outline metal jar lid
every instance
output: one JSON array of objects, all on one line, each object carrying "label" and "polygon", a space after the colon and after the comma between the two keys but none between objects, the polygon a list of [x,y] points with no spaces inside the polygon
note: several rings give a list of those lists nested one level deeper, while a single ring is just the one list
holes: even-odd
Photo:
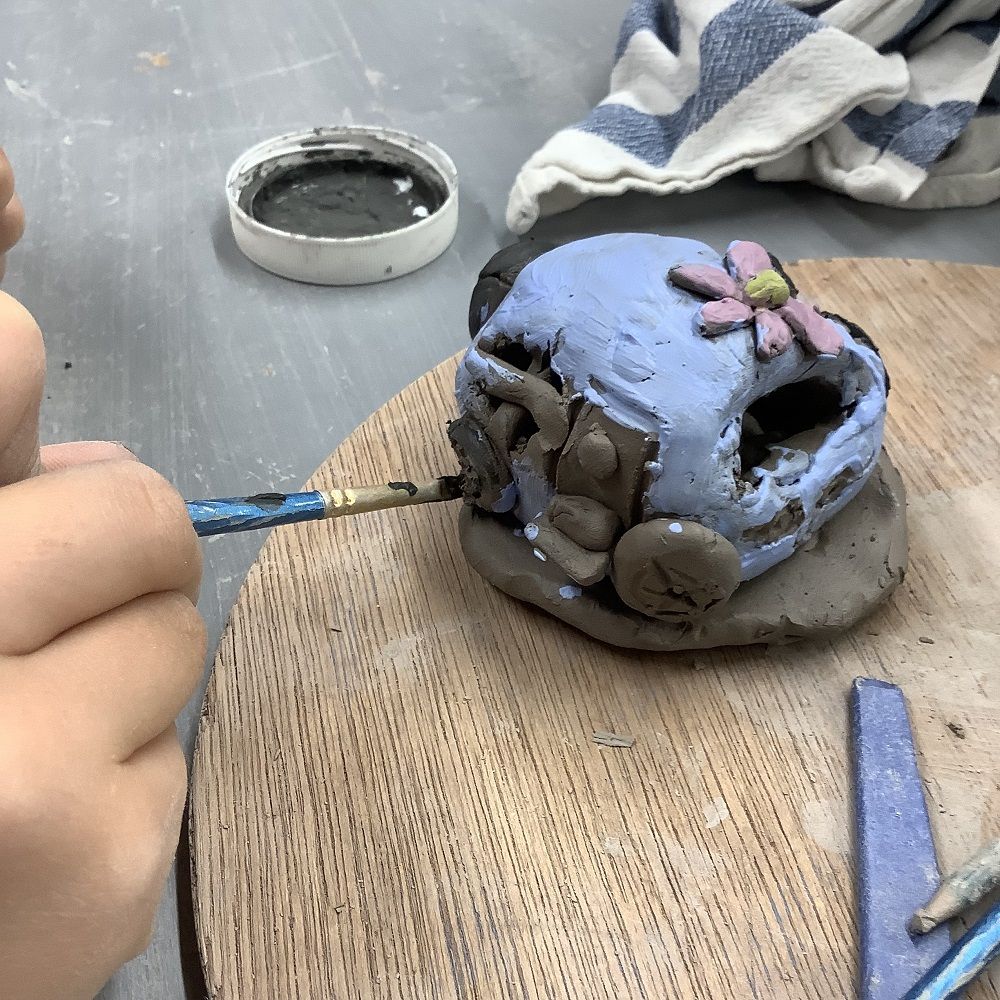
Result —
[{"label": "metal jar lid", "polygon": [[[300,281],[328,285],[350,285],[377,282],[407,274],[434,260],[451,244],[458,226],[458,174],[452,159],[434,144],[410,134],[380,127],[342,126],[318,128],[271,138],[242,153],[227,174],[226,189],[234,237],[242,252],[258,265],[278,275]],[[407,171],[440,189],[440,204],[423,217],[415,213],[413,223],[372,235],[337,237],[308,235],[271,227],[254,218],[254,200],[273,178],[305,164],[325,161],[371,161]]]}]

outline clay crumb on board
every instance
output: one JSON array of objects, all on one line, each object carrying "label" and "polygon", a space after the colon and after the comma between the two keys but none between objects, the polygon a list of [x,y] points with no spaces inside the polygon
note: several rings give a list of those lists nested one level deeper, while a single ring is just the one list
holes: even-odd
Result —
[{"label": "clay crumb on board", "polygon": [[965,727],[960,723],[952,721],[947,723],[947,728],[959,739],[966,740],[967,734]]},{"label": "clay crumb on board", "polygon": [[920,636],[918,640],[921,644],[933,645],[935,641],[931,638],[926,636]]},{"label": "clay crumb on board", "polygon": [[634,746],[635,742],[635,738],[631,736],[605,731],[595,731],[592,738],[594,743],[603,746],[615,748],[630,748]]}]

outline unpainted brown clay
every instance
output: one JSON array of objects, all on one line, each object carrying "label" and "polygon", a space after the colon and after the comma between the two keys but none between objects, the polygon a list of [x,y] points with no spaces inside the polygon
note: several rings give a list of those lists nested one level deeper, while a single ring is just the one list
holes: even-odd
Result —
[{"label": "unpainted brown clay", "polygon": [[620,518],[609,508],[587,497],[556,494],[549,507],[548,515],[553,526],[583,547],[595,551],[609,551],[621,528]]},{"label": "unpainted brown clay", "polygon": [[564,400],[552,385],[534,373],[521,371],[504,360],[495,357],[490,360],[499,373],[483,381],[484,387],[494,397],[523,407],[531,413],[537,424],[540,439],[548,450],[557,450],[563,445],[569,432],[569,421]]},{"label": "unpainted brown clay", "polygon": [[589,467],[590,471],[597,479],[602,480],[608,479],[616,471],[619,463],[617,449],[604,430],[595,425],[589,432],[584,435],[579,444],[579,459],[582,464]]},{"label": "unpainted brown clay", "polygon": [[462,470],[465,491],[467,498],[481,505],[487,510],[491,509],[500,501],[504,489],[511,481],[510,470],[491,439],[476,419],[466,416],[462,416],[449,423],[447,433]]},{"label": "unpainted brown clay", "polygon": [[625,533],[615,548],[612,578],[621,599],[633,609],[653,617],[700,616],[713,607],[728,600],[740,584],[741,572],[740,556],[732,543],[711,529],[694,522],[661,518],[638,524]]},{"label": "unpainted brown clay", "polygon": [[[640,432],[625,428],[611,419],[599,408],[588,404],[583,408],[570,433],[558,465],[557,488],[559,494],[591,497],[616,513],[625,525],[629,526],[638,519],[646,462],[654,456],[656,442],[643,436]],[[614,468],[609,468],[605,446],[594,443],[602,437],[613,449],[616,461]],[[596,472],[587,461],[598,450],[604,453],[605,461]]]},{"label": "unpainted brown clay", "polygon": [[562,568],[573,581],[582,586],[590,586],[600,581],[607,575],[611,559],[609,553],[593,551],[583,547],[554,527],[547,517],[543,516],[534,523],[525,527],[525,536],[531,540],[533,546]]},{"label": "unpainted brown clay", "polygon": [[885,601],[902,580],[907,559],[904,486],[898,473],[883,450],[878,466],[860,493],[845,509],[821,528],[813,543],[762,575],[740,585],[730,599],[696,618],[674,621],[652,619],[624,607],[609,584],[566,598],[568,577],[553,561],[541,562],[532,556],[532,547],[508,525],[467,505],[460,516],[461,545],[469,562],[487,580],[513,597],[534,604],[595,638],[620,647],[667,651],[760,643],[777,644],[834,635],[847,630]]}]

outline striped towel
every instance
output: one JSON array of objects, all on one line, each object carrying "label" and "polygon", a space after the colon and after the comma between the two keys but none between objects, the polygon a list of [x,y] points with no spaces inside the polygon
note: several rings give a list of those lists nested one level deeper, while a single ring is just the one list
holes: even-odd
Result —
[{"label": "striped towel", "polygon": [[637,190],[660,194],[699,190],[740,169],[753,168],[761,181],[808,180],[864,201],[918,209],[984,204],[1000,196],[1000,0],[632,0],[620,32],[609,96],[582,122],[558,133],[524,165],[514,183],[506,219],[512,232],[525,233],[541,216],[569,209],[590,198]]}]

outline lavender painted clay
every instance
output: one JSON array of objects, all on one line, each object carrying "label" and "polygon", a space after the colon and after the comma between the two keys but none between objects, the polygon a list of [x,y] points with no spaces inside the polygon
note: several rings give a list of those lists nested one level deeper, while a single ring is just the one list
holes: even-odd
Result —
[{"label": "lavender painted clay", "polygon": [[[461,417],[453,439],[483,439],[502,474],[489,491],[489,512],[468,509],[463,521],[463,544],[477,568],[499,585],[614,643],[663,647],[783,639],[757,620],[755,636],[723,627],[747,610],[732,603],[746,600],[750,584],[790,560],[802,567],[811,542],[859,496],[879,462],[886,405],[886,374],[879,355],[857,328],[822,313],[804,301],[763,246],[735,242],[724,256],[693,240],[618,233],[551,249],[527,265],[476,336],[458,371],[457,392]],[[605,624],[588,626],[568,603],[587,608]],[[883,525],[902,524],[898,502]],[[892,590],[896,576],[877,587],[879,600]],[[475,454],[459,449],[464,466],[477,466]],[[548,559],[521,562],[533,549]],[[902,565],[897,531],[894,560]]]}]

